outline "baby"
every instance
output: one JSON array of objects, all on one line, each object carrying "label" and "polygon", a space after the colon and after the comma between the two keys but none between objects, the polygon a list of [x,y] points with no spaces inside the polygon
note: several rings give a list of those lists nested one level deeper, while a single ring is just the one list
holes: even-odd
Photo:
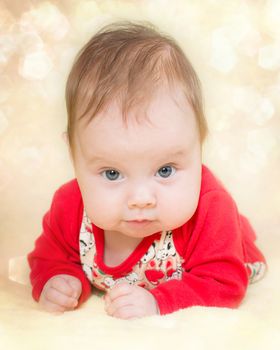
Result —
[{"label": "baby", "polygon": [[66,87],[66,97],[68,116],[67,140],[76,178],[63,185],[55,192],[50,210],[43,217],[43,232],[36,241],[34,250],[28,255],[34,299],[47,311],[59,313],[77,308],[90,296],[93,288],[105,291],[105,310],[110,316],[127,319],[159,314],[166,314],[195,305],[236,308],[243,299],[249,282],[255,282],[263,276],[266,266],[264,257],[255,245],[255,234],[248,220],[239,213],[234,201],[223,185],[202,162],[202,145],[207,133],[199,81],[193,68],[180,47],[172,38],[159,32],[152,25],[124,22],[107,26],[97,33],[81,50],[71,70]]}]

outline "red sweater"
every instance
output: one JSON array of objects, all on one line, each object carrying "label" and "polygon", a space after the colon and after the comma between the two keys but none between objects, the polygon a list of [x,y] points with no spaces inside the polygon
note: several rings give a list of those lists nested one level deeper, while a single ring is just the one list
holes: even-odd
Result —
[{"label": "red sweater", "polygon": [[[181,227],[174,230],[173,235],[174,243],[179,254],[184,259],[182,279],[167,281],[150,290],[157,301],[161,314],[170,313],[179,309],[195,305],[229,307],[237,307],[244,297],[248,283],[248,275],[244,262],[264,261],[264,257],[254,244],[255,234],[247,219],[239,214],[234,200],[208,168],[203,165],[202,170],[202,179],[199,203],[196,211],[192,218]],[[55,193],[50,209],[43,218],[43,232],[35,243],[35,248],[28,256],[28,261],[31,268],[30,278],[33,288],[32,296],[38,301],[44,285],[53,275],[66,274],[72,275],[80,279],[82,284],[82,292],[79,303],[83,302],[91,295],[91,285],[81,266],[79,246],[79,235],[83,212],[83,202],[77,181],[75,179],[60,187]],[[152,236],[144,238],[137,248],[120,267],[109,268],[101,262],[103,271],[113,273],[117,276],[130,271],[132,264],[135,264],[135,256],[142,257],[152,242]],[[100,233],[100,241],[104,239],[102,230],[95,227]],[[104,253],[100,252],[99,259]],[[99,242],[98,246],[103,248]]]}]

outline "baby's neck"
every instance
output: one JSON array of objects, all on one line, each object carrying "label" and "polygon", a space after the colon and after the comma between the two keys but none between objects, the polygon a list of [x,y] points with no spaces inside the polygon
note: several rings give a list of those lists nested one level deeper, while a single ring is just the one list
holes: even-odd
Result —
[{"label": "baby's neck", "polygon": [[123,262],[135,249],[142,240],[144,238],[139,238],[131,237],[124,235],[119,232],[113,231],[104,231],[104,261],[106,265],[112,266],[117,265]]}]

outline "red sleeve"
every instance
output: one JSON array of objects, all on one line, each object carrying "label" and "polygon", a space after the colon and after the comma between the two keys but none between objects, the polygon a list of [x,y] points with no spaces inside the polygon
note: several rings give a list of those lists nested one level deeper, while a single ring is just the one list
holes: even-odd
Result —
[{"label": "red sleeve", "polygon": [[76,191],[73,191],[73,187],[68,184],[61,187],[54,195],[50,210],[44,215],[42,224],[43,228],[43,232],[36,241],[34,250],[28,256],[29,265],[31,269],[30,278],[33,289],[32,292],[33,298],[38,302],[42,290],[45,284],[52,276],[60,274],[68,274],[79,278],[82,284],[82,293],[79,300],[79,304],[86,300],[91,293],[91,286],[82,269],[80,261],[79,250],[79,223],[82,216],[82,206]]},{"label": "red sleeve", "polygon": [[182,280],[173,280],[166,282],[151,290],[158,303],[161,315],[173,312],[179,309],[196,305],[207,306],[228,307],[233,308],[238,306],[244,297],[248,283],[248,278],[244,263],[242,243],[242,234],[239,221],[239,215],[234,201],[226,191],[218,190],[214,190],[203,195],[197,210],[195,214],[186,227],[193,227],[185,232],[183,255],[185,261],[183,265],[183,275]]}]

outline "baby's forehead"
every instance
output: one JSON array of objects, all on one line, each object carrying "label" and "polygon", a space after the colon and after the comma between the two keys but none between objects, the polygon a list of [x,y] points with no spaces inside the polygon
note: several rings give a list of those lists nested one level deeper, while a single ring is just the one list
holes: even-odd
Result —
[{"label": "baby's forehead", "polygon": [[[138,95],[135,99],[127,100],[126,95],[120,94],[103,105],[103,108],[94,116],[89,113],[84,117],[83,127],[85,127],[92,121],[97,124],[116,124],[117,120],[120,125],[124,127],[145,125],[151,123],[151,120],[154,115],[162,113],[163,118],[165,114],[170,113],[170,118],[172,118],[172,114],[182,112],[186,118],[196,118],[194,111],[188,100],[188,98],[182,86],[178,85],[176,86],[163,86],[147,94]],[[176,119],[172,120],[175,124]]]},{"label": "baby's forehead", "polygon": [[85,157],[90,159],[90,154],[95,153],[99,154],[101,159],[105,155],[106,159],[116,156],[118,158],[121,154],[125,159],[131,153],[139,155],[139,158],[149,156],[157,157],[159,154],[168,152],[172,147],[175,153],[183,149],[190,148],[199,141],[199,133],[193,110],[187,103],[183,104],[180,98],[176,98],[165,91],[154,96],[154,97],[144,110],[141,106],[129,111],[126,122],[123,118],[120,106],[116,101],[108,105],[106,109],[92,119],[87,126],[81,127],[78,134],[79,144]]}]

